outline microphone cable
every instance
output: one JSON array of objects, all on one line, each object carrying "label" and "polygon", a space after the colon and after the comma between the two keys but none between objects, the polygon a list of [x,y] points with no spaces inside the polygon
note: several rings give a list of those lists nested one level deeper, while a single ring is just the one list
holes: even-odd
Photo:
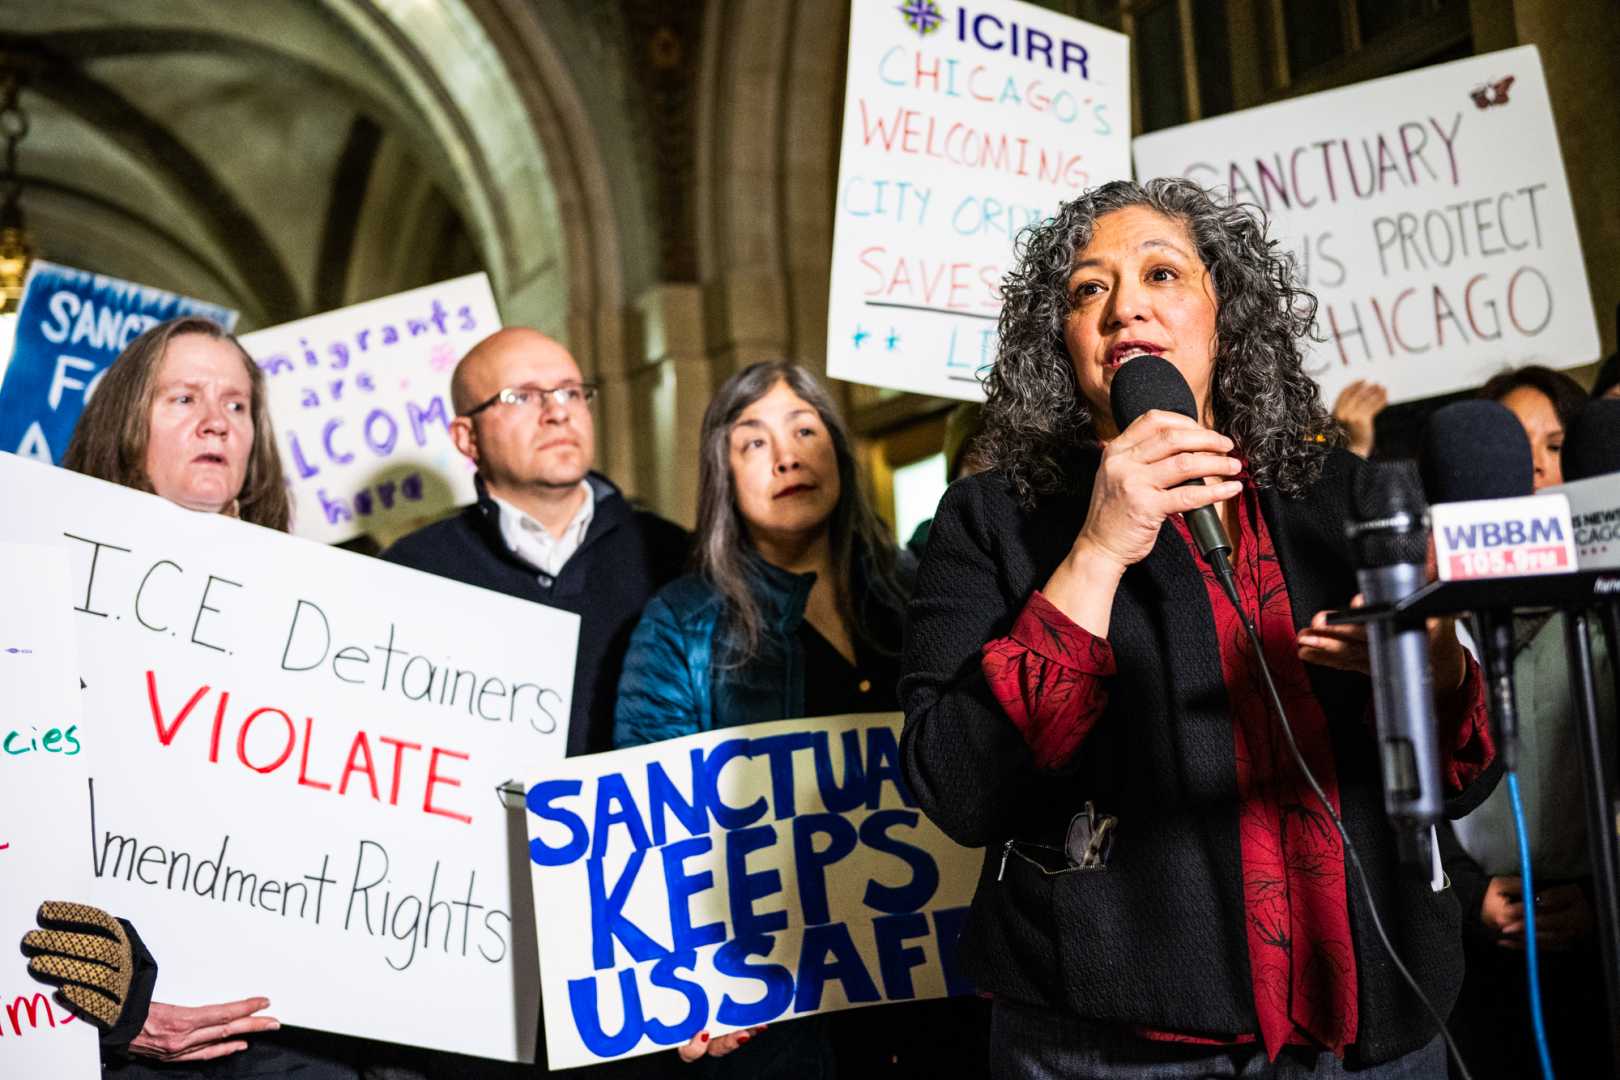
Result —
[{"label": "microphone cable", "polygon": [[1300,752],[1266,659],[1261,638],[1239,599],[1234,574],[1224,552],[1216,551],[1220,558],[1208,560],[1219,583],[1242,623],[1255,654],[1272,707],[1276,713],[1293,759],[1340,835],[1365,897],[1369,914],[1386,953],[1407,984],[1437,1025],[1463,1080],[1473,1080],[1446,1023],[1399,957],[1390,940],[1378,912],[1359,854],[1341,820]]},{"label": "microphone cable", "polygon": [[1546,1080],[1554,1080],[1554,1072],[1545,1027],[1539,974],[1538,949],[1536,938],[1534,891],[1526,821],[1523,810],[1516,771],[1507,771],[1506,779],[1514,823],[1521,871],[1521,899],[1525,913],[1526,961],[1532,1023],[1542,1076]]}]

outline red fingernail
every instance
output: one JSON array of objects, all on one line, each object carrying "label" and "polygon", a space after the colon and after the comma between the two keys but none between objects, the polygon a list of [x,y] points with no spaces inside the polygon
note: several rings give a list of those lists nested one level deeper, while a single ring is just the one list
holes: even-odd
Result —
[{"label": "red fingernail", "polygon": [[738,1037],[739,1045],[747,1042],[750,1040],[751,1036],[744,1034]]},{"label": "red fingernail", "polygon": [[710,1036],[708,1032],[702,1032],[699,1036],[700,1041],[705,1042],[709,1041]]}]

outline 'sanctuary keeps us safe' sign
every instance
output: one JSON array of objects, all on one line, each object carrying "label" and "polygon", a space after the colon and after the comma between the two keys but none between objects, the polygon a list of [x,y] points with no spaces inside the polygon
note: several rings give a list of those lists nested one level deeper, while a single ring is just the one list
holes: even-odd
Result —
[{"label": "'sanctuary keeps us safe' sign", "polygon": [[237,319],[236,311],[144,285],[38,260],[32,265],[19,311],[11,363],[3,365],[4,381],[0,386],[0,450],[42,461],[61,462],[77,420],[103,372],[136,337],[159,322],[186,315],[203,315],[230,331]]},{"label": "'sanctuary keeps us safe' sign", "polygon": [[540,944],[548,1057],[552,1067],[568,1067],[683,1044],[700,1031],[720,1032],[838,1009],[969,992],[957,963],[957,943],[978,874],[980,855],[951,842],[915,808],[900,779],[898,713],[783,721],[726,729],[567,761],[544,772],[528,791],[535,904]]},{"label": "'sanctuary keeps us safe' sign", "polygon": [[853,0],[828,311],[828,373],[840,379],[967,400],[982,398],[977,373],[994,358],[1000,282],[1011,265],[1016,235],[1089,187],[1129,175],[1129,43],[1126,36],[1015,0]]},{"label": "'sanctuary keeps us safe' sign", "polygon": [[33,980],[17,943],[35,924],[35,914],[42,900],[86,900],[92,879],[81,849],[89,823],[82,794],[91,756],[82,723],[72,622],[70,577],[66,553],[44,546],[0,543],[0,686],[0,958],[0,1077],[94,1080],[101,1075],[97,1029],[68,1010],[49,985]]},{"label": "'sanctuary keeps us safe' sign", "polygon": [[369,533],[385,544],[414,526],[475,498],[472,466],[452,445],[448,427],[453,414],[449,389],[452,370],[472,345],[501,327],[486,275],[477,273],[244,335],[241,342],[265,373],[269,404],[293,504],[293,533],[332,544]]},{"label": "'sanctuary keeps us safe' sign", "polygon": [[1321,301],[1306,369],[1321,384],[1328,402],[1353,379],[1373,379],[1387,386],[1392,400],[1409,400],[1472,387],[1507,367],[1535,363],[1560,368],[1589,363],[1599,356],[1600,344],[1572,206],[1539,53],[1528,45],[1143,135],[1134,142],[1138,177],[1184,176],[1264,208],[1271,220],[1270,236],[1295,253],[1303,281]]},{"label": "'sanctuary keeps us safe' sign", "polygon": [[91,822],[75,845],[95,881],[93,901],[135,923],[160,964],[163,1001],[205,1004],[265,995],[284,1023],[499,1058],[526,1059],[532,1051],[538,986],[523,872],[524,821],[495,792],[509,778],[541,774],[565,753],[578,617],[286,535],[43,465],[0,454],[0,489],[26,511],[0,520],[0,540],[53,546],[69,559],[84,716],[78,736],[94,754],[90,777],[76,793]]}]

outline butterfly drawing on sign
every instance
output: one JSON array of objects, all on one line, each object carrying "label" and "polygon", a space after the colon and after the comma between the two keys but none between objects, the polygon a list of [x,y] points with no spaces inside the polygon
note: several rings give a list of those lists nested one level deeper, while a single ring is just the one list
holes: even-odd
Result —
[{"label": "butterfly drawing on sign", "polygon": [[1492,106],[1506,104],[1508,100],[1508,92],[1515,80],[1515,76],[1510,75],[1500,80],[1484,83],[1470,91],[1470,97],[1479,109],[1486,109]]}]

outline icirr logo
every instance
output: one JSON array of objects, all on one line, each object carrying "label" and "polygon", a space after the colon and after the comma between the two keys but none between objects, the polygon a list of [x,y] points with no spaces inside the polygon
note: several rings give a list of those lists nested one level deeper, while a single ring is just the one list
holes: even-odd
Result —
[{"label": "icirr logo", "polygon": [[920,37],[926,37],[937,31],[944,19],[936,0],[907,0],[896,8],[902,15],[907,26],[918,33]]}]

